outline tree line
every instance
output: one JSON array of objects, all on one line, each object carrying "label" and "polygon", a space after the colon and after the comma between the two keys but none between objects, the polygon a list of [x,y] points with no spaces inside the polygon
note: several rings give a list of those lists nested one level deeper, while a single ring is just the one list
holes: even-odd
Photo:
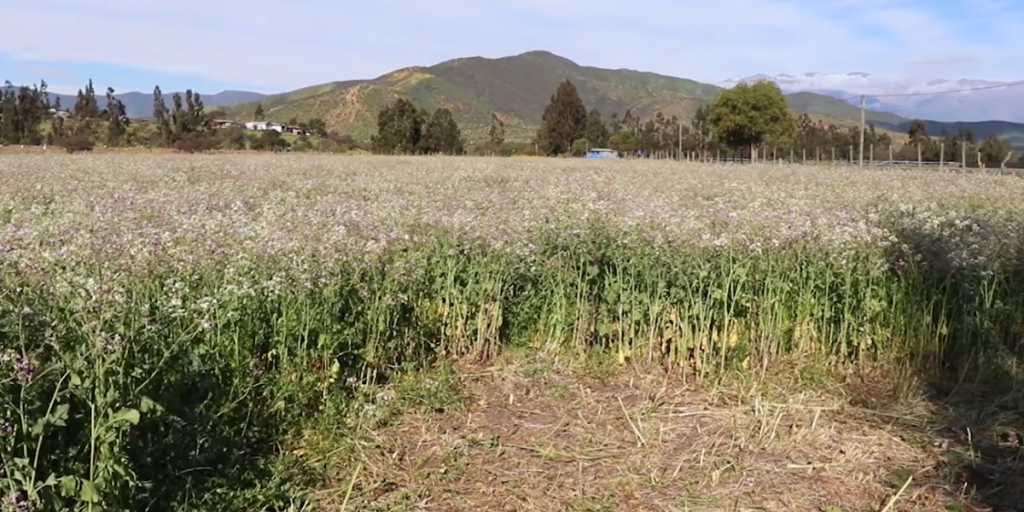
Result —
[{"label": "tree line", "polygon": [[[628,110],[620,117],[614,111],[607,122],[596,109],[587,110],[575,87],[568,79],[559,84],[543,114],[542,123],[533,141],[539,152],[549,156],[582,154],[590,148],[608,148],[624,153],[644,156],[661,153],[674,155],[685,152],[702,154],[726,152],[731,155],[748,158],[756,154],[788,159],[857,160],[860,155],[860,126],[842,127],[813,120],[809,114],[794,115],[780,89],[772,82],[742,83],[721,93],[711,102],[697,108],[692,118],[687,121],[658,112],[651,118],[643,120]],[[1003,164],[1012,153],[1011,146],[991,135],[979,142],[968,128],[953,134],[944,132],[935,137],[928,134],[924,121],[916,120],[909,126],[907,143],[897,145],[891,136],[868,123],[864,131],[865,158],[887,159],[891,156],[894,160],[911,160],[959,162],[966,156],[968,165],[977,165],[978,161],[987,166]],[[501,144],[500,137],[491,137],[490,145]],[[492,126],[492,133],[501,133],[500,126]]]},{"label": "tree line", "polygon": [[465,153],[465,145],[461,131],[450,110],[443,107],[438,108],[432,113],[417,107],[407,98],[401,98],[385,106],[377,114],[377,133],[371,137],[372,151],[379,154],[435,154],[460,155]]},{"label": "tree line", "polygon": [[[581,155],[591,148],[608,148],[630,155],[725,154],[747,158],[754,154],[801,160],[847,160],[859,158],[860,131],[858,126],[841,127],[814,120],[807,114],[795,116],[774,82],[742,83],[719,94],[712,102],[700,106],[689,120],[657,112],[646,120],[627,109],[621,116],[615,111],[606,119],[596,108],[588,110],[570,80],[560,82],[544,111],[538,131],[529,142],[507,142],[504,122],[498,113],[492,113],[486,141],[469,150],[452,112],[443,106],[430,113],[403,97],[383,107],[377,114],[377,132],[366,146],[352,137],[328,130],[323,119],[291,120],[287,123],[315,136],[300,135],[289,141],[274,129],[253,133],[240,128],[214,128],[213,121],[227,116],[223,110],[206,111],[201,95],[191,90],[171,95],[169,106],[159,86],[153,90],[153,113],[149,119],[129,119],[113,88],[107,88],[104,100],[98,99],[91,79],[77,94],[74,105],[64,111],[58,96],[52,104],[45,80],[38,85],[14,87],[8,80],[0,94],[0,144],[57,145],[72,151],[91,149],[96,143],[112,147],[136,146],[173,148],[190,152],[211,150],[336,151],[367,148],[382,154],[502,154]],[[864,134],[865,158],[959,162],[965,157],[969,165],[999,166],[1012,154],[1010,146],[992,135],[979,141],[969,129],[953,133],[928,134],[924,121],[913,121],[907,133],[908,142],[897,146],[890,135],[869,124]],[[253,120],[266,120],[262,104],[255,105]]]},{"label": "tree line", "polygon": [[[0,91],[0,145],[46,145],[63,147],[70,152],[91,150],[94,146],[169,148],[187,152],[248,149],[274,151],[344,151],[361,145],[351,137],[328,131],[325,122],[318,118],[301,121],[294,119],[289,122],[315,137],[310,137],[303,132],[290,142],[275,130],[266,130],[256,134],[237,127],[219,129],[214,127],[213,121],[227,117],[224,110],[206,111],[201,94],[191,90],[171,95],[169,105],[159,85],[154,88],[152,116],[147,119],[130,119],[126,114],[125,106],[115,95],[115,89],[106,88],[104,100],[98,98],[91,79],[88,84],[77,92],[74,104],[65,109],[58,96],[48,95],[46,82],[42,81],[37,85],[15,87],[9,80]],[[262,105],[257,105],[257,113],[262,116]]]}]

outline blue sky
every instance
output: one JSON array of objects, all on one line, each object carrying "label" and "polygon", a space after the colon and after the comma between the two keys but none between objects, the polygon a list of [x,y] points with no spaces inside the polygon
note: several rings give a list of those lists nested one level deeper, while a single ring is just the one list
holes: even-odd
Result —
[{"label": "blue sky", "polygon": [[755,74],[859,71],[912,78],[1024,80],[1024,3],[999,0],[589,0],[375,0],[363,3],[328,0],[177,0],[173,2],[143,2],[124,0],[49,0],[40,3],[0,0],[2,36],[0,40],[0,79],[29,84],[44,78],[55,92],[70,92],[92,77],[99,91],[110,85],[119,91],[150,91],[157,83],[166,91],[191,88],[208,94],[226,89],[278,92],[335,80],[371,78],[404,66],[432,64],[452,58],[480,55],[494,58],[543,48],[585,65],[646,70],[713,83]]}]

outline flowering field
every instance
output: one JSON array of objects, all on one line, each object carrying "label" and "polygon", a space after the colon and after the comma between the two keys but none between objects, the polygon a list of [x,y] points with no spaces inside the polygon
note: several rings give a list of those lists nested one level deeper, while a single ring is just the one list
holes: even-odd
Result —
[{"label": "flowering field", "polygon": [[657,364],[697,377],[771,366],[777,358],[794,354],[836,362],[889,361],[908,372],[962,370],[995,354],[1018,351],[1024,296],[1024,181],[1014,177],[879,170],[540,159],[408,158],[312,156],[12,155],[0,160],[0,338],[6,375],[0,383],[4,491],[8,501],[61,511],[92,504],[105,510],[252,510],[293,505],[312,470],[284,456],[286,439],[343,411],[359,387],[442,358],[490,359],[506,347],[527,347],[539,353],[612,356],[615,361]]}]

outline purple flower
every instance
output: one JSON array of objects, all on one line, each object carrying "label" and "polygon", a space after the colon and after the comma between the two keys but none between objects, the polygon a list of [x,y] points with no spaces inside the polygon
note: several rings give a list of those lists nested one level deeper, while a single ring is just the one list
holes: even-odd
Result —
[{"label": "purple flower", "polygon": [[22,358],[15,364],[15,374],[18,380],[23,384],[27,384],[31,383],[35,376],[36,372],[36,366],[29,358]]},{"label": "purple flower", "polygon": [[31,504],[28,499],[27,495],[24,491],[16,490],[17,491],[12,491],[3,499],[3,508],[6,510],[10,510],[20,512],[26,512],[31,510]]}]

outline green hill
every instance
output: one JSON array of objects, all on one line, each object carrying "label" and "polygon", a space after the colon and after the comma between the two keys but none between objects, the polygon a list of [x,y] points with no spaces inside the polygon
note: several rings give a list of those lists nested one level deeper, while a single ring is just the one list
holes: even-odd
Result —
[{"label": "green hill", "polygon": [[[330,128],[364,138],[374,132],[377,113],[382,106],[400,96],[411,98],[418,106],[431,110],[442,106],[451,109],[468,139],[484,137],[493,111],[505,122],[509,138],[526,138],[533,134],[546,105],[559,82],[567,78],[573,81],[588,108],[597,108],[607,116],[614,112],[621,114],[628,109],[643,117],[652,116],[657,112],[689,118],[698,106],[714,97],[722,89],[690,80],[631,70],[612,70],[583,66],[548,52],[536,51],[515,56],[494,59],[475,57],[450,60],[433,66],[401,69],[371,80],[329,83],[262,99],[267,120],[286,121],[293,117],[300,119],[322,117]],[[225,108],[231,118],[250,121],[257,103],[250,102]]]},{"label": "green hill", "polygon": [[[284,123],[291,119],[323,118],[329,128],[364,140],[374,133],[377,113],[387,103],[399,97],[408,97],[417,105],[428,110],[445,107],[452,111],[468,140],[477,141],[485,138],[492,111],[505,121],[508,140],[527,140],[535,133],[545,107],[560,81],[570,78],[588,108],[596,108],[606,116],[628,110],[642,117],[652,116],[657,112],[689,119],[698,106],[712,100],[723,88],[686,79],[626,69],[606,69],[579,65],[570,60],[545,51],[533,51],[514,56],[498,58],[473,57],[450,60],[432,66],[403,68],[373,79],[325,83],[260,99],[267,119]],[[832,97],[808,92],[798,92],[786,96],[795,113],[807,113],[816,118],[843,125],[860,122],[860,111],[858,107]],[[1024,151],[1024,124],[1001,122],[965,123],[943,123],[928,121],[928,132],[937,135],[945,128],[953,133],[962,125],[970,125],[980,137],[993,132]],[[910,120],[895,114],[868,109],[865,113],[866,120],[882,130],[905,133]],[[257,101],[223,107],[231,119],[252,120]]]}]

